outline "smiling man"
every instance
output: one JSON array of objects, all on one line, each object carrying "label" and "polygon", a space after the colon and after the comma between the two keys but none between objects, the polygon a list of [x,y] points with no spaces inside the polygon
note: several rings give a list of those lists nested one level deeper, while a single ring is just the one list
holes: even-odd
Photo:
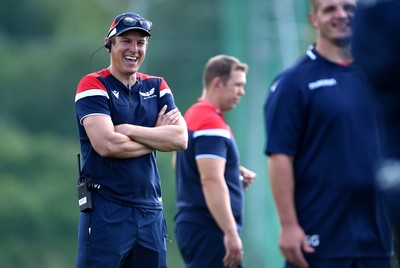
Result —
[{"label": "smiling man", "polygon": [[160,178],[156,163],[156,151],[171,151],[187,149],[187,138],[186,123],[175,105],[171,90],[163,78],[148,75],[138,72],[146,54],[152,23],[135,13],[124,13],[115,18],[105,39],[105,48],[110,52],[110,67],[84,76],[78,84],[75,100],[75,106],[82,157],[82,177],[89,187],[95,185],[91,190],[92,208],[82,211],[79,222],[77,267],[135,267],[158,268],[167,267],[165,238],[167,234],[163,212]]},{"label": "smiling man", "polygon": [[375,172],[374,167],[379,158],[378,131],[371,90],[361,73],[354,65],[351,50],[352,24],[357,0],[311,0],[310,21],[316,32],[316,42],[298,62],[278,76],[272,84],[265,106],[265,121],[267,137],[265,152],[268,156],[268,169],[271,186],[281,226],[279,245],[282,253],[286,260],[285,267],[339,268],[360,268],[391,267],[391,228],[383,207],[382,199],[375,186]]}]

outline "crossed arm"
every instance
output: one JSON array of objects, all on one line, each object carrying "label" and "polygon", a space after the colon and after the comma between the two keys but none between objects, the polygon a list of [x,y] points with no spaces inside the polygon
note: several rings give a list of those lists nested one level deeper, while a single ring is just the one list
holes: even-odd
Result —
[{"label": "crossed arm", "polygon": [[167,106],[164,106],[159,112],[157,121],[155,127],[147,127],[125,124],[114,126],[110,117],[102,115],[95,115],[87,117],[83,120],[83,124],[93,147],[95,151],[104,157],[125,158],[131,158],[141,156],[149,153],[155,150],[164,151],[184,150],[187,146],[187,131],[186,124],[178,109],[174,109],[167,113],[165,113]]}]

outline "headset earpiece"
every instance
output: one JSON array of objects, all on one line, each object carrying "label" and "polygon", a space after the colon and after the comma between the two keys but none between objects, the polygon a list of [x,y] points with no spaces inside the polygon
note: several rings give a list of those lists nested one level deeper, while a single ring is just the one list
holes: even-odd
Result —
[{"label": "headset earpiece", "polygon": [[110,42],[109,37],[108,39],[106,36],[105,41],[104,47],[110,52],[111,50],[111,40]]}]

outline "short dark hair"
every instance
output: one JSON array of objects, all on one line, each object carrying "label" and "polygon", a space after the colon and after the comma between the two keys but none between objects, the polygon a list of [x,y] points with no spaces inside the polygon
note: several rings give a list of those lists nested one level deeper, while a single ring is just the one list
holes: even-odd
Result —
[{"label": "short dark hair", "polygon": [[204,69],[203,76],[203,86],[206,90],[209,87],[212,81],[216,77],[220,77],[225,84],[229,80],[230,76],[232,70],[240,70],[247,73],[248,68],[247,64],[241,62],[236,58],[232,56],[222,55],[218,55],[209,59]]},{"label": "short dark hair", "polygon": [[310,11],[311,13],[315,13],[317,10],[318,0],[310,0]]}]

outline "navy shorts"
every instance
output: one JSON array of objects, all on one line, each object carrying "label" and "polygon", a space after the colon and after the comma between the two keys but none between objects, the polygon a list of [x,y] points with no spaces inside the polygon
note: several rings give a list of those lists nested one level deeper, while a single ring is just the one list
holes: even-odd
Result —
[{"label": "navy shorts", "polygon": [[94,210],[89,213],[81,213],[78,230],[78,245],[77,268],[110,268],[125,267],[167,268],[166,249],[166,225],[162,209],[148,209],[128,207],[112,203],[104,200],[94,199],[93,202]]},{"label": "navy shorts", "polygon": [[[392,268],[392,261],[391,257],[366,257],[362,258],[334,258],[324,259],[326,258],[307,260],[310,268],[356,268]],[[297,268],[290,264],[286,263],[284,268]]]},{"label": "navy shorts", "polygon": [[[175,224],[175,231],[179,249],[187,268],[225,268],[223,264],[223,259],[225,255],[224,238],[223,232],[218,228],[205,226],[186,222],[180,222]],[[243,266],[236,266],[239,268]]]}]

